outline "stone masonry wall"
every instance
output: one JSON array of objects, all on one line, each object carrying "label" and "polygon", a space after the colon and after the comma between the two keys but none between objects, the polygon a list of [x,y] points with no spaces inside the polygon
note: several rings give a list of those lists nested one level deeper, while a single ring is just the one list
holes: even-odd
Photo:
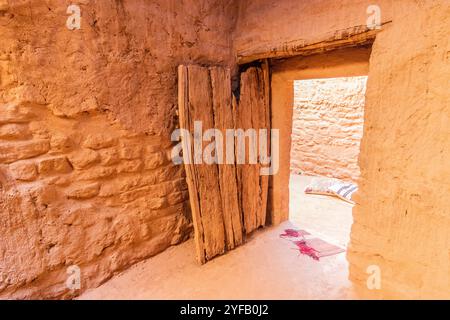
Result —
[{"label": "stone masonry wall", "polygon": [[67,275],[61,269],[73,265],[80,266],[84,287],[98,283],[133,262],[159,252],[168,246],[182,241],[188,234],[189,223],[186,216],[187,188],[182,167],[173,165],[167,156],[171,146],[159,137],[134,134],[108,122],[104,115],[91,115],[73,119],[57,118],[43,106],[24,103],[10,103],[2,106],[0,113],[0,169],[2,173],[1,188],[0,234],[1,248],[1,287],[5,292],[26,285],[32,287],[18,291],[17,296],[51,295],[58,296],[67,293],[64,285]]},{"label": "stone masonry wall", "polygon": [[[188,207],[188,195],[183,166],[174,166],[168,157],[171,147],[170,135],[177,122],[177,65],[185,63],[232,65],[230,38],[235,7],[232,1],[103,0],[93,1],[76,1],[81,9],[81,29],[69,30],[66,26],[67,8],[73,1],[0,0],[0,298],[39,298],[72,297],[87,289],[97,286],[118,272],[136,263],[188,238],[192,229]],[[70,290],[66,287],[67,271],[74,264],[81,270],[81,290]]]},{"label": "stone masonry wall", "polygon": [[303,80],[294,82],[294,103],[291,156],[291,172],[296,173],[325,176],[356,181],[359,176],[358,158],[363,129],[363,123],[365,96],[365,92],[367,77],[342,78]]}]

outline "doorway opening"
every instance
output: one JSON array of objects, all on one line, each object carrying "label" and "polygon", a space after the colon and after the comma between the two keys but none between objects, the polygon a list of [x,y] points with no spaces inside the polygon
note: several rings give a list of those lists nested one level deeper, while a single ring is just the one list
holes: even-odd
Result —
[{"label": "doorway opening", "polygon": [[360,171],[358,164],[358,159],[363,131],[365,95],[368,76],[354,76],[350,77],[325,78],[300,80],[293,81],[294,99],[292,125],[290,167],[290,219],[295,225],[324,240],[345,249],[350,240],[350,233],[353,220],[352,211],[354,204],[352,197],[357,190]]},{"label": "doorway opening", "polygon": [[[275,223],[287,220],[294,226],[301,241],[297,242],[301,247],[306,243],[307,247],[299,249],[311,252],[309,244],[313,244],[331,251],[317,254],[319,258],[330,256],[330,252],[346,261],[344,253],[348,245],[353,221],[353,195],[357,193],[359,174],[358,159],[363,132],[365,97],[371,51],[371,44],[341,49],[315,54],[271,61],[271,93],[272,127],[280,130],[280,172],[272,178],[270,192],[272,218]],[[331,190],[335,196],[330,196]]]}]

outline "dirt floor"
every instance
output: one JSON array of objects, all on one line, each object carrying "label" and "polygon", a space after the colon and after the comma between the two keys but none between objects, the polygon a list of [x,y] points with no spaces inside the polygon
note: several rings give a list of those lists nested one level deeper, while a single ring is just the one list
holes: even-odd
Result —
[{"label": "dirt floor", "polygon": [[293,174],[290,179],[290,220],[296,225],[329,242],[346,248],[350,240],[351,227],[353,222],[352,211],[353,205],[333,197],[318,195],[308,195],[304,193],[305,188],[314,177],[310,176],[295,175]]},{"label": "dirt floor", "polygon": [[334,244],[345,246],[348,242],[352,220],[351,211],[352,206],[340,200],[323,196],[308,196],[303,193],[304,188],[311,178],[303,176],[291,176],[291,221],[275,227],[256,232],[247,244],[202,266],[196,263],[194,245],[192,240],[171,248],[159,255],[138,264],[108,281],[99,288],[87,291],[79,299],[346,299],[354,297],[348,277],[348,264],[344,253],[316,261],[306,256],[300,255],[293,244],[288,240],[280,238],[280,234],[287,228],[301,228]]}]

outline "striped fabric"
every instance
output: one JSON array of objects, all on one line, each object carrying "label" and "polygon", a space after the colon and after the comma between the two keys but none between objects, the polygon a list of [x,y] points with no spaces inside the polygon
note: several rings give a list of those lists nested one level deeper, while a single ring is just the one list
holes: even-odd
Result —
[{"label": "striped fabric", "polygon": [[353,194],[358,190],[358,188],[355,184],[342,182],[341,182],[333,184],[329,188],[329,189],[333,194],[342,199],[351,203],[354,203],[352,199]]},{"label": "striped fabric", "polygon": [[305,189],[305,193],[310,194],[326,195],[339,197],[341,199],[350,203],[354,204],[352,197],[353,195],[358,189],[357,185],[348,182],[344,182],[337,179],[323,178],[314,178],[311,182]]}]

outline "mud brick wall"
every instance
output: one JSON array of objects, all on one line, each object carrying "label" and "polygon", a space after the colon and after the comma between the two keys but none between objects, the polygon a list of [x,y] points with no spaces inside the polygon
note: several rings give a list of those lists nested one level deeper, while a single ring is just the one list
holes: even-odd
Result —
[{"label": "mud brick wall", "polygon": [[305,80],[294,82],[294,104],[291,153],[291,172],[298,174],[317,175],[355,181],[359,178],[358,158],[363,129],[365,96],[367,77],[350,77],[344,78]]},{"label": "mud brick wall", "polygon": [[84,286],[93,285],[107,279],[112,273],[181,241],[189,235],[189,223],[186,210],[187,188],[182,167],[173,165],[168,156],[171,146],[160,137],[135,134],[123,129],[117,124],[111,125],[103,115],[91,115],[81,119],[57,118],[43,106],[25,103],[8,103],[0,111],[0,146],[1,200],[0,204],[1,278],[0,288],[7,291],[30,283],[33,287],[16,293],[25,296],[39,294],[33,290],[40,287],[39,295],[44,294],[60,296],[66,293],[64,267],[72,265],[80,266]]},{"label": "mud brick wall", "polygon": [[[80,0],[82,19],[81,30],[68,30],[65,26],[69,1],[0,0],[0,246],[0,298],[72,296],[64,285],[68,265],[79,265],[82,272],[82,290],[94,287],[121,270],[182,240],[189,234],[189,218],[184,214],[187,199],[182,169],[173,167],[165,156],[170,145],[170,134],[176,122],[177,65],[182,64],[227,65],[236,69],[233,57],[287,47],[293,42],[314,45],[357,36],[366,24],[369,0],[290,0],[205,1],[143,0]],[[372,50],[359,164],[361,169],[349,252],[350,276],[356,290],[364,297],[449,298],[450,286],[450,215],[449,181],[450,120],[448,80],[450,52],[447,39],[450,22],[449,1],[379,0],[384,25],[376,37]],[[367,290],[367,267],[378,265],[382,273],[382,290]]]},{"label": "mud brick wall", "polygon": [[[450,199],[449,195],[450,121],[449,85],[450,53],[448,34],[450,26],[450,6],[448,0],[425,1],[403,0],[380,0],[375,3],[380,6],[383,25],[376,37],[371,52],[364,115],[364,127],[359,164],[361,172],[353,215],[354,221],[348,255],[351,281],[360,297],[379,298],[450,298]],[[238,55],[259,52],[269,52],[274,48],[288,47],[291,43],[326,44],[337,39],[346,38],[355,30],[360,30],[367,22],[367,7],[374,4],[371,0],[315,1],[282,0],[276,2],[267,0],[241,1],[234,48]],[[368,266],[378,266],[381,273],[381,290],[369,290],[367,286]],[[288,176],[284,182],[287,188]]]},{"label": "mud brick wall", "polygon": [[[173,165],[169,157],[172,146],[169,136],[177,123],[177,66],[182,63],[201,63],[231,66],[232,61],[230,39],[235,7],[229,1],[105,1],[78,1],[81,11],[81,29],[69,30],[66,26],[68,1],[2,0],[0,4],[0,240],[0,297],[15,298],[71,297],[87,289],[95,287],[120,271],[188,238],[192,231],[184,167]],[[81,290],[71,291],[66,287],[67,271],[73,264],[81,269]]]}]

